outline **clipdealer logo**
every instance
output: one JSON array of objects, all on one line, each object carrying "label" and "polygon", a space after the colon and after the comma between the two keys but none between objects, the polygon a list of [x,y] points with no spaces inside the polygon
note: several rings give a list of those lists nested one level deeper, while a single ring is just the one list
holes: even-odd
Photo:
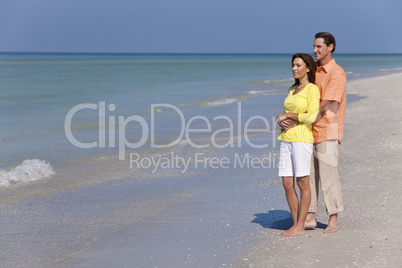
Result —
[{"label": "clipdealer logo", "polygon": [[[149,123],[142,117],[138,115],[132,115],[127,117],[121,116],[108,116],[108,123],[109,127],[108,132],[108,145],[106,142],[106,102],[99,102],[99,104],[85,103],[74,106],[66,115],[64,126],[66,136],[70,143],[77,147],[86,149],[98,147],[102,148],[106,147],[115,148],[116,144],[115,140],[116,134],[115,130],[116,120],[117,118],[118,135],[119,160],[125,160],[125,152],[126,148],[141,148],[149,139],[152,148],[166,148],[174,146],[184,140],[188,144],[194,148],[199,149],[203,149],[212,146],[216,148],[237,147],[242,147],[242,140],[238,139],[235,143],[235,135],[238,137],[244,137],[245,142],[252,148],[267,148],[269,144],[256,144],[252,143],[249,137],[250,133],[276,132],[276,119],[272,116],[272,126],[265,117],[258,115],[247,118],[242,129],[243,120],[241,102],[237,102],[237,130],[234,126],[234,122],[230,117],[223,115],[217,116],[212,119],[215,121],[220,120],[226,121],[230,127],[218,129],[212,132],[212,125],[209,119],[201,115],[193,116],[186,122],[183,112],[177,107],[170,104],[151,104],[151,118]],[[155,139],[156,134],[155,111],[161,108],[170,109],[176,112],[180,119],[181,125],[180,133],[175,140],[167,144],[156,144]],[[82,142],[75,138],[72,129],[72,122],[75,115],[85,109],[98,110],[98,140],[90,142]],[[126,128],[128,124],[133,122],[140,124],[142,132],[140,139],[134,143],[128,141],[126,135]],[[198,144],[194,143],[190,136],[191,133],[211,133],[210,143]],[[225,144],[218,144],[216,141],[216,136],[224,132],[228,133],[229,138]],[[262,129],[251,129],[250,124],[254,121],[261,121],[266,127]],[[197,120],[206,123],[206,128],[199,129],[193,128],[192,124]],[[107,109],[111,112],[116,110],[115,104],[109,104]],[[272,137],[272,146],[276,148],[276,137]]]},{"label": "clipdealer logo", "polygon": [[[272,117],[271,125],[265,116],[257,115],[247,118],[243,118],[241,102],[237,102],[237,117],[235,121],[225,115],[219,115],[210,120],[204,116],[200,115],[193,116],[186,121],[184,114],[178,107],[170,104],[151,104],[150,123],[144,118],[135,114],[127,117],[120,115],[110,115],[106,116],[106,112],[110,113],[116,111],[116,105],[112,104],[106,105],[106,101],[97,103],[83,103],[75,106],[67,113],[64,124],[65,134],[70,143],[77,147],[87,149],[93,148],[118,147],[119,160],[126,160],[126,148],[139,148],[150,142],[151,148],[166,148],[184,143],[196,149],[204,149],[209,147],[220,148],[241,148],[244,142],[252,148],[262,149],[269,147],[268,143],[256,144],[251,141],[249,135],[256,133],[276,133],[277,129],[276,118]],[[177,155],[169,157],[169,162],[166,157],[142,157],[137,153],[130,153],[130,167],[153,169],[176,167],[186,171],[191,161],[196,167],[227,168],[231,167],[250,168],[271,166],[272,161],[265,158],[257,159],[247,154],[242,156],[236,153],[231,161],[228,157],[219,158],[215,157],[208,158],[197,152],[193,157],[185,159]],[[88,109],[97,111],[98,131],[98,138],[90,142],[84,142],[75,137],[72,128],[73,118]],[[176,117],[180,120],[180,131],[175,140],[165,144],[157,143],[155,138],[158,134],[162,135],[164,133],[157,133],[156,116],[167,110],[171,113],[174,112]],[[134,137],[126,137],[126,129],[129,124],[137,124],[140,129],[140,135],[135,142],[129,142]],[[190,136],[195,133],[203,133],[210,134],[210,140],[194,141]],[[221,122],[225,127],[213,130],[211,124],[216,121]],[[216,137],[225,133],[227,138],[223,144],[221,138],[219,145]],[[276,148],[276,135],[272,134],[272,147]],[[196,128],[194,124],[202,122],[205,128]],[[258,123],[263,128],[251,128],[252,123]],[[108,139],[105,138],[108,133]],[[155,111],[159,111],[156,115]]]}]

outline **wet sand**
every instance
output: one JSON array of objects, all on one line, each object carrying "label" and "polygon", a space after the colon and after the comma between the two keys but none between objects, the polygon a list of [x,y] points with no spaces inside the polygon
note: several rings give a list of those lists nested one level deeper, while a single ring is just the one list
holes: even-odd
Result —
[{"label": "wet sand", "polygon": [[328,219],[320,193],[319,210],[317,214],[318,227],[307,231],[306,235],[294,237],[280,237],[281,232],[291,225],[291,219],[287,218],[279,220],[274,224],[266,224],[271,219],[268,212],[265,218],[261,219],[261,225],[264,230],[264,241],[257,244],[239,256],[233,263],[233,267],[399,267],[402,260],[402,224],[402,211],[399,206],[402,202],[402,186],[400,182],[402,174],[402,168],[400,158],[402,150],[402,112],[401,108],[402,92],[400,88],[402,81],[402,73],[362,79],[347,82],[347,94],[356,94],[361,97],[366,97],[358,101],[347,104],[344,139],[340,149],[340,171],[345,211],[339,215],[340,231],[332,234],[322,234]]}]

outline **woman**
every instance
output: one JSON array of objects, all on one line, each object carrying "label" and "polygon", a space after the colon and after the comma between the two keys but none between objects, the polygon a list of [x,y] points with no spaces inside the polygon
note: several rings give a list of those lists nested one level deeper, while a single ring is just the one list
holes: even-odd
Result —
[{"label": "woman", "polygon": [[[292,68],[295,81],[294,85],[290,87],[288,95],[284,102],[285,112],[277,116],[277,121],[279,125],[283,125],[283,121],[289,119],[297,122],[296,126],[286,130],[282,129],[279,134],[280,146],[279,174],[282,178],[287,200],[294,223],[290,229],[283,232],[281,236],[288,236],[301,235],[305,233],[304,224],[310,202],[311,195],[309,183],[309,179],[311,164],[311,158],[313,142],[312,128],[311,124],[315,121],[318,113],[320,100],[320,95],[318,87],[314,85],[316,66],[312,57],[307,54],[299,53],[292,56]],[[300,205],[295,188],[294,177],[300,190]]]}]

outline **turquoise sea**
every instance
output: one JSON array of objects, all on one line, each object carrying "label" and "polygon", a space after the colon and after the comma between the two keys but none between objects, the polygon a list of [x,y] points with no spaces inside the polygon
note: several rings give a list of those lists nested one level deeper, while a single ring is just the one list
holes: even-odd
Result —
[{"label": "turquoise sea", "polygon": [[[67,140],[64,128],[65,119],[69,111],[78,104],[89,103],[99,105],[102,101],[107,109],[111,103],[115,106],[115,111],[105,110],[105,117],[114,116],[117,122],[119,116],[138,115],[149,121],[151,104],[163,103],[176,106],[189,118],[195,115],[214,115],[217,108],[227,107],[243,100],[269,95],[266,99],[274,99],[275,108],[279,108],[287,87],[292,83],[290,63],[291,55],[282,54],[126,54],[0,53],[0,107],[1,119],[0,146],[0,168],[5,168],[20,164],[23,160],[32,158],[45,160],[51,163],[59,163],[80,157],[113,152],[106,143],[104,148],[96,148],[85,150],[78,149]],[[335,56],[336,60],[346,71],[349,79],[399,70],[402,66],[402,55],[368,55],[343,54]],[[73,133],[79,141],[88,142],[99,140],[99,117],[97,111],[92,109],[84,109],[75,114],[72,120]],[[162,122],[154,126],[164,130],[156,131],[158,139],[169,139],[177,136],[174,127],[177,114],[164,113],[158,110]],[[141,128],[127,126],[127,136],[141,134]],[[173,123],[173,129],[167,129]],[[110,132],[106,131],[106,140]],[[116,127],[116,140],[118,135]],[[130,140],[136,141],[138,137]]]},{"label": "turquoise sea", "polygon": [[[290,54],[134,54],[0,53],[0,216],[2,220],[0,258],[5,266],[52,267],[133,267],[195,267],[222,267],[240,252],[262,238],[264,228],[278,229],[277,221],[288,225],[289,213],[281,184],[277,174],[276,115],[282,111],[287,90],[293,83]],[[349,80],[402,71],[402,55],[334,54],[335,59],[346,71]],[[348,95],[348,101],[358,101],[363,95]]]},{"label": "turquoise sea", "polygon": [[[230,113],[233,107],[237,109],[237,103],[262,97],[266,100],[266,111],[249,115],[254,116],[260,115],[269,118],[276,115],[281,109],[282,100],[288,86],[292,84],[292,75],[290,65],[291,54],[122,54],[18,53],[0,53],[0,110],[1,116],[0,149],[0,168],[8,170],[20,164],[27,159],[37,159],[46,161],[52,165],[61,165],[70,160],[107,154],[116,154],[123,142],[125,148],[132,144],[137,144],[138,149],[149,147],[151,139],[150,133],[151,121],[154,120],[154,140],[161,145],[179,139],[183,126],[179,111],[185,119],[203,115],[208,118],[226,115],[225,109]],[[350,54],[334,55],[336,60],[345,70],[349,79],[397,71],[402,68],[402,55]],[[71,134],[76,140],[86,144],[97,142],[97,146],[85,149],[77,147],[67,137],[65,127],[67,115],[73,116],[70,121]],[[131,116],[138,116],[144,119],[149,129],[149,134],[145,138],[143,125],[136,120],[127,123],[119,134],[119,117],[126,119]],[[75,113],[69,111],[81,104],[87,104]],[[175,107],[159,106],[151,108],[151,104],[168,104]],[[194,120],[194,124],[204,124],[203,120]],[[146,144],[141,145],[140,138],[146,139]],[[2,177],[1,182],[13,179]],[[88,108],[89,104],[98,108]],[[3,171],[2,176],[10,175]],[[150,112],[154,112],[153,119]]]}]

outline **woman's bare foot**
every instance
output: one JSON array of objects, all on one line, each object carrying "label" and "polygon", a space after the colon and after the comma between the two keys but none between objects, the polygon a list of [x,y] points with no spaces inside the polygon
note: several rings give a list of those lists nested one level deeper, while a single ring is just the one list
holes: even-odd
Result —
[{"label": "woman's bare foot", "polygon": [[316,227],[317,225],[316,219],[315,218],[315,214],[313,213],[308,213],[304,224],[304,228],[307,229],[312,229]]},{"label": "woman's bare foot", "polygon": [[301,235],[305,234],[305,230],[302,226],[301,228],[296,226],[294,226],[289,229],[281,233],[283,234],[280,234],[284,237],[290,236],[294,236]]}]

